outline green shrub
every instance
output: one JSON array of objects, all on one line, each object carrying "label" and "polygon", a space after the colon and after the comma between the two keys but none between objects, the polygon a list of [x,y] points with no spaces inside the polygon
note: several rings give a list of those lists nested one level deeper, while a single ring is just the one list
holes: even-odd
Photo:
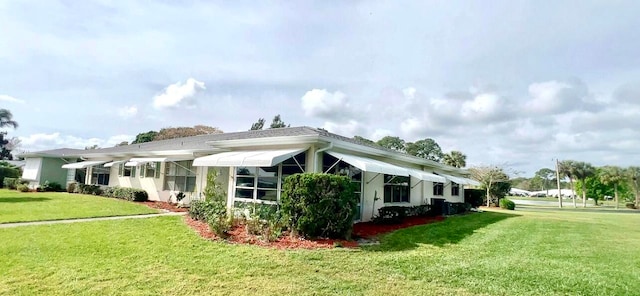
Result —
[{"label": "green shrub", "polygon": [[[21,173],[20,169],[6,162],[0,161],[0,186],[2,186],[5,188],[10,188],[6,185],[5,186],[4,179],[7,178],[11,178],[16,179],[20,177]],[[15,188],[11,188],[9,189],[17,189]]]},{"label": "green shrub", "polygon": [[218,237],[225,238],[228,236],[228,232],[231,228],[233,224],[233,217],[228,211],[225,203],[221,201],[205,201],[206,204],[205,209],[204,220],[208,223],[211,229]]},{"label": "green shrub", "polygon": [[515,203],[509,199],[503,198],[504,199],[500,199],[500,207],[504,209],[513,210],[515,210]]},{"label": "green shrub", "polygon": [[76,182],[72,182],[67,185],[67,192],[70,193],[76,193],[77,185],[77,183]]},{"label": "green shrub", "polygon": [[21,192],[29,192],[30,190],[28,186],[24,184],[21,184],[17,185],[17,190]]},{"label": "green shrub", "polygon": [[636,207],[634,203],[626,203],[626,208],[632,209],[636,209]]},{"label": "green shrub", "polygon": [[4,188],[16,190],[14,189],[17,189],[18,182],[18,178],[13,178],[5,177],[3,181]]},{"label": "green shrub", "polygon": [[257,235],[261,236],[263,240],[269,242],[277,240],[282,234],[284,227],[281,212],[276,205],[262,204],[254,204],[247,209],[250,211],[249,217],[245,220],[246,228],[248,234]]},{"label": "green shrub", "polygon": [[406,216],[408,211],[410,211],[410,207],[396,206],[386,206],[378,209],[378,216],[374,217],[373,222],[380,224],[398,224],[402,223]]},{"label": "green shrub", "polygon": [[102,189],[99,185],[85,184],[78,184],[77,187],[77,192],[81,194],[94,195],[101,195],[102,193]]},{"label": "green shrub", "polygon": [[357,199],[354,186],[347,177],[328,174],[310,173],[292,175],[286,178],[282,188],[281,207],[284,221],[291,230],[303,236],[312,237],[348,238],[352,232],[354,215],[356,211]]},{"label": "green shrub", "polygon": [[432,216],[433,214],[431,207],[431,205],[417,205],[419,206],[415,206],[409,207],[406,211],[406,216],[410,217],[414,216],[421,217],[425,217]]},{"label": "green shrub", "polygon": [[107,195],[105,195],[105,191],[101,189],[100,190],[103,196],[111,197],[131,201],[142,202],[148,200],[148,193],[144,190],[135,188],[131,188],[121,187],[115,186],[117,187],[111,187],[107,189]]},{"label": "green shrub", "polygon": [[63,187],[59,183],[46,181],[45,182],[40,188],[41,191],[46,192],[59,192],[63,191]]},{"label": "green shrub", "polygon": [[195,220],[205,220],[206,218],[206,214],[210,209],[213,205],[210,203],[204,200],[195,200],[190,203],[189,209],[189,213],[188,211],[190,217]]}]

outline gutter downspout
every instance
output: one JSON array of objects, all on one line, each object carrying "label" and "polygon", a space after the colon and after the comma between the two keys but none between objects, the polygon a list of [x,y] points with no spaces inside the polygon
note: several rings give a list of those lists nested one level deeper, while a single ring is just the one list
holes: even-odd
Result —
[{"label": "gutter downspout", "polygon": [[314,172],[318,172],[318,163],[319,157],[318,159],[319,153],[320,153],[328,150],[333,148],[333,142],[330,142],[328,146],[317,150],[315,153],[316,153],[315,157],[314,166]]}]

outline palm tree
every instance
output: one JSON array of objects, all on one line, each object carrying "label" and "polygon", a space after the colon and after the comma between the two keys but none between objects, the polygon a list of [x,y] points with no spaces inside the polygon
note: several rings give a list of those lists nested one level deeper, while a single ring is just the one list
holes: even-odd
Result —
[{"label": "palm tree", "polygon": [[619,200],[618,189],[618,185],[624,181],[625,177],[624,171],[620,167],[614,166],[607,166],[603,167],[599,177],[601,182],[606,185],[614,185],[614,193],[616,205],[617,210],[619,206],[618,204]]},{"label": "palm tree", "polygon": [[[573,181],[574,181],[575,161],[571,160],[564,160],[559,163],[558,167],[559,173],[562,178],[567,177],[569,180],[570,186],[571,192],[572,190],[572,195],[574,207],[575,208],[577,207]],[[558,192],[558,198],[561,199],[561,194],[562,193]]]},{"label": "palm tree", "polygon": [[17,122],[12,120],[12,114],[9,110],[5,109],[0,109],[0,128],[10,127],[14,128],[14,129],[18,127],[18,123]]},{"label": "palm tree", "polygon": [[625,169],[625,174],[627,178],[631,184],[634,189],[635,197],[635,204],[636,208],[640,208],[640,167],[636,167],[632,166]]},{"label": "palm tree", "polygon": [[459,151],[452,151],[449,153],[444,155],[443,158],[443,162],[444,164],[458,168],[461,168],[466,166],[466,155]]},{"label": "palm tree", "polygon": [[594,167],[590,163],[582,162],[575,162],[574,165],[574,169],[573,174],[576,179],[580,180],[582,185],[582,189],[583,207],[587,208],[586,207],[586,178],[596,175],[596,171]]},{"label": "palm tree", "polygon": [[548,168],[542,168],[535,173],[536,176],[538,176],[544,180],[544,189],[546,190],[546,194],[547,196],[549,195],[548,190],[549,192],[549,187],[548,185],[549,181],[555,174],[556,173],[552,170]]}]

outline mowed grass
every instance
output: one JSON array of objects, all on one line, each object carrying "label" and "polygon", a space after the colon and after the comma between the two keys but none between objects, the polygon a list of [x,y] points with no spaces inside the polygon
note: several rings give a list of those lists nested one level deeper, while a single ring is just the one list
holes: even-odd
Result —
[{"label": "mowed grass", "polygon": [[13,190],[0,189],[0,223],[35,221],[96,217],[116,216],[142,214],[157,213],[158,211],[142,205],[120,200],[96,196],[75,194],[46,192],[34,193],[24,193]]},{"label": "mowed grass", "polygon": [[381,245],[357,250],[340,249],[287,251],[206,241],[186,226],[181,217],[165,217],[0,229],[0,294],[7,295],[238,295],[336,295],[633,295],[640,291],[640,232],[636,229],[640,222],[640,215],[630,214],[567,212],[529,212],[519,213],[495,211],[448,218],[444,222],[404,229],[385,236]]}]

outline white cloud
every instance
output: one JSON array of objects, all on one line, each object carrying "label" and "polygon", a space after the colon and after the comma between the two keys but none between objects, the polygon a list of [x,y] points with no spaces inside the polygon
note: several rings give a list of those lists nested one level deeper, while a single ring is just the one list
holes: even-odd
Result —
[{"label": "white cloud", "polygon": [[343,136],[352,137],[356,135],[362,135],[366,134],[367,127],[361,123],[355,120],[350,120],[345,123],[337,123],[329,121],[324,123],[323,128],[330,132],[338,134]]},{"label": "white cloud", "polygon": [[498,95],[489,93],[485,93],[476,95],[473,100],[464,102],[461,107],[461,116],[471,121],[490,118],[499,114],[505,107],[503,102]]},{"label": "white cloud", "polygon": [[20,99],[18,99],[14,97],[7,95],[0,95],[0,101],[2,101],[14,103],[18,103],[22,104],[26,103],[24,100]]},{"label": "white cloud", "polygon": [[118,109],[118,115],[121,117],[125,118],[129,118],[134,116],[137,115],[138,111],[138,110],[137,106],[133,105],[134,106],[126,106]]},{"label": "white cloud", "polygon": [[204,82],[200,82],[193,78],[190,78],[183,84],[179,82],[170,85],[165,89],[163,93],[156,95],[153,99],[153,104],[156,109],[160,109],[180,106],[182,102],[183,103],[187,101],[195,95],[198,91],[206,89]]},{"label": "white cloud", "polygon": [[112,147],[124,141],[130,141],[134,139],[134,136],[126,135],[116,135],[105,139],[101,138],[84,138],[71,135],[64,135],[58,132],[48,134],[44,133],[31,134],[33,135],[19,137],[22,149],[26,151],[36,151],[63,148],[71,148],[82,149],[88,146],[98,145],[100,148]]},{"label": "white cloud", "polygon": [[303,111],[305,111],[305,115],[315,117],[326,119],[331,119],[335,121],[341,121],[349,118],[343,118],[351,113],[351,112],[349,103],[345,94],[339,91],[332,93],[324,89],[314,89],[306,92],[301,98]]},{"label": "white cloud", "polygon": [[574,109],[580,109],[586,106],[589,102],[588,91],[584,85],[579,82],[571,83],[555,81],[546,81],[548,82],[532,83],[528,88],[530,99],[526,105],[528,111],[534,112],[540,114],[559,114]]},{"label": "white cloud", "polygon": [[383,137],[392,135],[394,133],[390,130],[386,129],[376,129],[371,135],[371,140],[377,141],[378,140],[383,138]]}]

